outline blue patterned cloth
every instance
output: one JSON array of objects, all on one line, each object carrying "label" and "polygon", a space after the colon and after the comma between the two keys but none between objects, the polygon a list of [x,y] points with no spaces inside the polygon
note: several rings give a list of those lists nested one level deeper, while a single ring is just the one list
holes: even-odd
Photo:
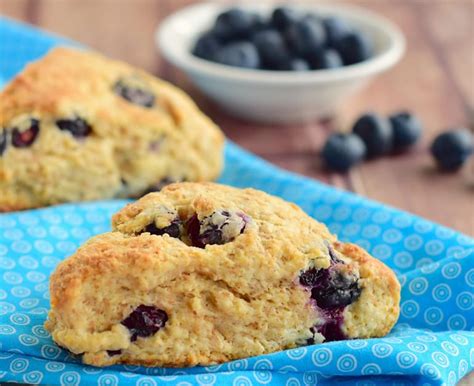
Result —
[{"label": "blue patterned cloth", "polygon": [[[474,311],[473,298],[474,276],[474,240],[452,230],[411,215],[279,169],[248,153],[231,143],[226,143],[226,168],[219,182],[239,187],[254,187],[296,203],[312,216],[323,222],[343,240],[358,243],[394,269],[402,285],[401,315],[399,321],[389,336],[379,339],[344,341],[305,347],[213,366],[188,369],[148,368],[133,366],[116,366],[101,369],[82,365],[77,359],[55,345],[43,327],[49,305],[48,278],[56,265],[90,237],[110,229],[110,216],[127,202],[115,201],[74,204],[0,215],[0,382],[11,381],[30,383],[77,385],[136,385],[140,386],[164,384],[195,385],[224,385],[243,386],[264,384],[293,386],[337,384],[344,385],[453,385],[474,367]],[[0,78],[7,80],[22,68],[27,61],[37,58],[54,45],[68,43],[63,39],[6,19],[0,19]]]}]

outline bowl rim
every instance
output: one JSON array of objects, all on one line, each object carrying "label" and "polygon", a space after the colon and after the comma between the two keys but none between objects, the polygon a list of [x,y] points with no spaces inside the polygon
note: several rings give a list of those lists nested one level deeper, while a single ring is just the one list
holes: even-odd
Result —
[{"label": "bowl rim", "polygon": [[[171,24],[183,15],[201,8],[208,8],[212,10],[223,10],[233,6],[228,3],[219,3],[208,1],[184,7],[166,17],[160,24],[155,32],[155,43],[167,60],[186,72],[235,81],[279,84],[324,83],[353,79],[381,72],[391,67],[401,59],[406,47],[405,38],[400,28],[394,23],[385,17],[365,8],[353,5],[322,3],[312,4],[301,2],[291,3],[294,7],[321,10],[326,13],[336,12],[348,14],[361,20],[361,23],[369,24],[385,34],[389,41],[387,49],[363,62],[334,69],[327,69],[313,70],[301,72],[248,69],[229,66],[199,58],[186,51],[182,51],[172,48],[166,37]],[[248,2],[240,2],[232,5],[242,8],[253,9],[265,7],[272,8],[279,4],[271,2],[263,2],[256,5]]]}]

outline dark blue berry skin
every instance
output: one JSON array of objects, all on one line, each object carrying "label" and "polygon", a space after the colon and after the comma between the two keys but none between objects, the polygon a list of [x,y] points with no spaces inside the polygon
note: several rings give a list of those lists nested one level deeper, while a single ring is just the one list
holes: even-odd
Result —
[{"label": "dark blue berry skin", "polygon": [[25,148],[31,146],[36,140],[40,130],[40,124],[39,120],[35,119],[30,119],[30,127],[26,130],[21,131],[17,128],[13,128],[11,132],[11,139],[13,147],[21,148]]},{"label": "dark blue berry skin", "polygon": [[304,18],[286,29],[285,34],[288,44],[297,55],[305,58],[317,51],[323,50],[326,40],[326,34],[324,28],[320,22],[313,18]]},{"label": "dark blue berry skin", "polygon": [[297,22],[300,18],[300,14],[295,10],[291,8],[282,6],[283,7],[278,7],[273,10],[271,17],[271,21],[274,27],[278,29],[279,31],[283,31],[289,27]]},{"label": "dark blue berry skin", "polygon": [[150,224],[145,227],[144,232],[149,232],[150,234],[157,235],[162,235],[167,234],[171,237],[175,238],[179,238],[181,235],[181,227],[182,223],[180,219],[178,218],[177,218],[173,220],[169,226],[162,228],[157,228],[155,224],[153,223]]},{"label": "dark blue berry skin", "polygon": [[150,108],[154,106],[155,100],[155,96],[150,92],[146,90],[140,88],[134,87],[127,85],[124,81],[120,80],[113,87],[114,92],[129,102],[146,108]]},{"label": "dark blue berry skin", "polygon": [[442,133],[436,137],[431,146],[430,150],[438,165],[442,169],[448,171],[454,171],[460,168],[473,152],[473,135],[466,129],[457,129],[452,131]]},{"label": "dark blue berry skin", "polygon": [[341,67],[344,65],[342,60],[339,54],[336,50],[331,49],[327,49],[323,51],[318,51],[313,54],[309,56],[309,61],[311,65],[312,69],[329,69]]},{"label": "dark blue berry skin", "polygon": [[405,150],[416,143],[421,136],[422,132],[422,127],[421,123],[416,116],[413,115],[408,112],[402,112],[391,115],[389,119],[392,126],[393,134],[393,151],[401,151]]},{"label": "dark blue berry skin", "polygon": [[232,8],[220,14],[219,15],[216,20],[212,31],[218,38],[224,41],[238,40],[247,38],[256,25],[259,24],[259,18],[254,14],[238,8]]},{"label": "dark blue berry skin", "polygon": [[352,167],[360,162],[364,159],[366,152],[366,147],[364,143],[357,135],[351,134],[345,134],[340,133],[336,134],[332,134],[328,139],[322,150],[322,157],[326,166],[330,169],[340,172],[346,172]]},{"label": "dark blue berry skin", "polygon": [[311,69],[309,64],[306,60],[299,58],[291,58],[290,60],[278,68],[278,70],[285,71],[293,71],[297,72],[304,71],[308,71]]},{"label": "dark blue berry skin", "polygon": [[56,123],[60,130],[67,131],[71,133],[74,137],[78,138],[82,138],[87,136],[91,134],[92,130],[91,126],[84,120],[78,117],[73,119],[65,119],[57,120]]},{"label": "dark blue berry skin", "polygon": [[2,129],[2,131],[0,131],[0,156],[2,156],[6,150],[7,146],[7,131],[6,129]]},{"label": "dark blue berry skin", "polygon": [[331,309],[343,307],[353,303],[360,296],[361,290],[358,283],[358,279],[353,276],[341,274],[339,271],[330,269],[325,271],[320,279],[315,286],[313,286],[311,293],[311,297],[316,300],[318,307],[325,309]]},{"label": "dark blue berry skin", "polygon": [[[317,306],[325,321],[322,325],[315,326],[310,329],[312,333],[319,332],[325,337],[325,341],[330,341],[341,340],[346,338],[342,330],[343,314],[345,307],[356,301],[360,296],[362,290],[359,284],[359,278],[355,275],[340,269],[346,264],[337,257],[331,246],[328,246],[329,252],[331,259],[329,268],[323,269],[311,268],[301,273],[299,277],[300,284],[311,291],[311,298],[315,300]],[[314,339],[310,338],[307,343],[314,344]]]},{"label": "dark blue berry skin", "polygon": [[192,53],[196,56],[210,61],[214,60],[215,55],[222,45],[220,41],[215,34],[211,31],[209,31],[200,36],[196,42],[193,49]]},{"label": "dark blue berry skin", "polygon": [[122,353],[122,350],[118,349],[120,350],[107,350],[107,354],[110,356],[114,356],[119,355]]},{"label": "dark blue berry skin", "polygon": [[215,60],[219,63],[226,65],[250,69],[256,69],[260,67],[261,62],[259,54],[255,45],[249,42],[241,41],[243,42],[239,42],[231,43],[221,48],[216,54]]},{"label": "dark blue berry skin", "polygon": [[128,328],[131,334],[131,342],[136,341],[138,337],[147,337],[153,335],[166,325],[165,324],[168,320],[168,316],[166,312],[154,306],[150,306],[141,304],[130,315],[121,322],[121,324]]},{"label": "dark blue berry skin", "polygon": [[351,28],[343,19],[336,17],[329,17],[324,19],[323,20],[323,24],[326,32],[327,42],[328,47],[336,48],[339,41],[345,36],[351,32]]},{"label": "dark blue berry skin", "polygon": [[291,54],[282,35],[277,30],[265,30],[255,33],[252,38],[252,41],[259,53],[263,67],[270,69],[277,69],[290,61],[291,57]]},{"label": "dark blue berry skin", "polygon": [[352,32],[347,34],[337,41],[336,47],[343,60],[345,65],[349,65],[358,63],[366,60],[370,58],[373,54],[373,50],[372,43],[366,35],[359,32]]},{"label": "dark blue berry skin", "polygon": [[366,113],[357,120],[353,128],[353,133],[359,136],[365,143],[367,150],[367,156],[370,158],[379,156],[387,153],[391,151],[393,144],[393,133],[391,124],[388,120],[374,113]]}]

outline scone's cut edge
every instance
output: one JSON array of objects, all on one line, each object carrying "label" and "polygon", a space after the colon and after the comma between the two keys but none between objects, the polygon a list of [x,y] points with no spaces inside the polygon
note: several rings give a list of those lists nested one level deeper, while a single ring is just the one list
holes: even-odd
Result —
[{"label": "scone's cut edge", "polygon": [[274,352],[328,339],[379,337],[388,333],[399,316],[400,285],[390,269],[357,246],[337,242],[325,226],[312,219],[294,205],[262,192],[251,189],[242,190],[211,183],[176,183],[157,193],[152,193],[122,209],[113,218],[113,231],[93,238],[74,254],[59,265],[51,277],[51,313],[46,326],[58,344],[78,354],[83,353],[83,362],[101,367],[118,363],[174,367],[215,364],[224,361]]}]

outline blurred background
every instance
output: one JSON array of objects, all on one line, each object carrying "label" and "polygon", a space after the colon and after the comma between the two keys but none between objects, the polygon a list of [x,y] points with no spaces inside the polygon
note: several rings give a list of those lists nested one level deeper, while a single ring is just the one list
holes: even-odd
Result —
[{"label": "blurred background", "polygon": [[[474,235],[474,159],[458,173],[441,173],[436,170],[428,149],[434,137],[449,128],[474,126],[474,0],[377,0],[344,2],[365,7],[390,19],[402,29],[407,41],[407,50],[401,62],[392,69],[376,78],[370,86],[342,105],[337,114],[323,121],[287,126],[278,126],[249,123],[226,114],[194,88],[184,74],[165,61],[159,53],[154,42],[154,34],[161,20],[175,11],[197,1],[189,0],[0,0],[0,13],[71,38],[114,58],[118,58],[145,69],[185,89],[205,112],[220,125],[228,137],[243,147],[281,167],[414,213],[469,234]],[[329,133],[340,130],[349,130],[357,117],[367,111],[389,114],[400,110],[408,110],[418,114],[424,125],[423,139],[406,154],[385,157],[364,163],[345,174],[336,174],[323,169],[318,155]]]}]

